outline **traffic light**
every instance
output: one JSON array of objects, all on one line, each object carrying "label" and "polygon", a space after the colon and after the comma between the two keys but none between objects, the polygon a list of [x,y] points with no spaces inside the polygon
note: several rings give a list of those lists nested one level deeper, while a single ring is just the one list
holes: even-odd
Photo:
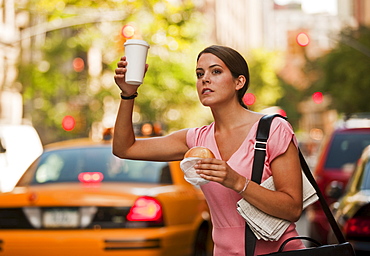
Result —
[{"label": "traffic light", "polygon": [[124,25],[120,30],[118,34],[117,32],[116,38],[117,48],[121,50],[123,49],[123,46],[126,41],[135,37],[135,33],[138,33],[133,25],[127,24],[128,25]]},{"label": "traffic light", "polygon": [[304,30],[292,30],[287,32],[287,53],[291,55],[300,56],[306,55],[305,54],[306,48],[310,43],[310,39],[307,32]]},{"label": "traffic light", "polygon": [[298,33],[298,34],[296,38],[296,42],[299,43],[297,44],[303,47],[307,46],[310,42],[310,39],[307,33],[303,32],[302,32]]},{"label": "traffic light", "polygon": [[287,115],[285,111],[283,109],[279,108],[277,111],[277,114],[279,114],[285,117],[287,117]]},{"label": "traffic light", "polygon": [[324,96],[323,96],[322,92],[316,92],[312,94],[312,99],[314,103],[319,104],[323,102],[323,100]]},{"label": "traffic light", "polygon": [[62,121],[62,128],[66,131],[72,131],[75,127],[76,122],[74,118],[74,117],[68,115],[64,117]]},{"label": "traffic light", "polygon": [[125,39],[131,39],[135,34],[135,28],[131,25],[126,25],[122,27],[121,34]]},{"label": "traffic light", "polygon": [[85,64],[84,60],[82,58],[78,57],[74,59],[72,65],[73,65],[73,69],[77,72],[82,72],[84,70]]},{"label": "traffic light", "polygon": [[253,105],[255,103],[256,99],[255,95],[252,93],[246,93],[243,98],[243,102],[247,105]]}]

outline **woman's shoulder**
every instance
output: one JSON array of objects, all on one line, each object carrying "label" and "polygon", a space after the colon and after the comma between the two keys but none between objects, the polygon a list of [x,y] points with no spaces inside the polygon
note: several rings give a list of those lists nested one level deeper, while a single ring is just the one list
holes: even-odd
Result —
[{"label": "woman's shoulder", "polygon": [[190,132],[201,133],[208,132],[213,129],[213,127],[214,123],[212,122],[211,124],[207,125],[202,125],[204,126],[190,128],[188,129],[188,133]]},{"label": "woman's shoulder", "polygon": [[213,135],[213,127],[214,123],[210,123],[212,124],[201,126],[202,127],[189,128],[187,131],[187,141],[188,145],[192,147],[193,146],[198,144],[202,141],[210,140]]},{"label": "woman's shoulder", "polygon": [[280,129],[284,130],[288,130],[289,132],[293,132],[293,128],[289,122],[286,118],[279,117],[275,117],[272,122],[270,130],[273,131]]},{"label": "woman's shoulder", "polygon": [[286,151],[287,147],[292,140],[295,145],[298,145],[296,137],[293,128],[289,122],[286,119],[278,117],[275,117],[271,123],[270,134],[268,141],[268,148],[270,148],[270,150],[275,149],[277,153],[282,153]]}]

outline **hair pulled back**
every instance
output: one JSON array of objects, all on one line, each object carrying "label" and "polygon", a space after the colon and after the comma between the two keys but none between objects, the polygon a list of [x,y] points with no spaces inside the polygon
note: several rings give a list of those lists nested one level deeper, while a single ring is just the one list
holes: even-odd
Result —
[{"label": "hair pulled back", "polygon": [[198,54],[197,61],[198,61],[201,55],[205,53],[210,53],[214,55],[223,61],[230,71],[232,75],[235,79],[242,75],[246,78],[246,82],[242,88],[238,90],[237,94],[238,100],[241,106],[247,109],[248,108],[243,101],[244,94],[245,94],[249,86],[249,80],[250,80],[248,64],[241,54],[235,50],[229,47],[223,46],[213,45],[206,48]]}]

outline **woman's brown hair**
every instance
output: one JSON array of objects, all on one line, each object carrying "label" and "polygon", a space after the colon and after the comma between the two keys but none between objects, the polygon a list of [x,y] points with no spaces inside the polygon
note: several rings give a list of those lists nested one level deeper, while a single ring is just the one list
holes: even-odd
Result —
[{"label": "woman's brown hair", "polygon": [[248,108],[243,101],[244,94],[245,94],[249,86],[249,80],[250,80],[248,64],[241,54],[231,48],[223,46],[213,45],[206,48],[198,54],[197,61],[198,61],[201,55],[205,53],[210,53],[222,60],[229,69],[232,75],[235,79],[242,75],[246,78],[246,82],[242,88],[238,90],[237,94],[240,105],[245,108],[248,109]]}]

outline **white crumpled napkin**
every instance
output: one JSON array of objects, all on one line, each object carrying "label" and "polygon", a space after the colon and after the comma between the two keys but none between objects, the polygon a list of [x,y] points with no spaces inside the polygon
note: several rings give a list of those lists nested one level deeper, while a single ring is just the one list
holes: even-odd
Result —
[{"label": "white crumpled napkin", "polygon": [[194,165],[202,158],[191,157],[190,157],[183,159],[180,163],[180,167],[184,173],[184,177],[186,181],[193,185],[203,185],[208,183],[209,181],[202,178],[201,178],[199,174],[197,174],[195,168],[194,170]]}]

